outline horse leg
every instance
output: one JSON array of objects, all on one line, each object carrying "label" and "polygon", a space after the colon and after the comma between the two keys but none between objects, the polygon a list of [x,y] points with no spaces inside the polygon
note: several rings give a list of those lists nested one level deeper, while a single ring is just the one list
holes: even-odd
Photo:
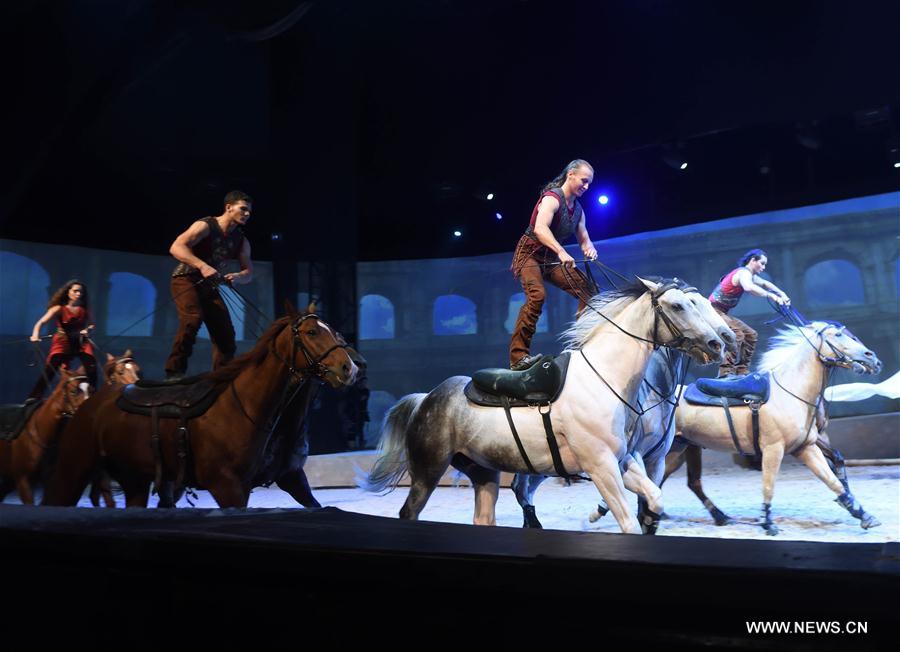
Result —
[{"label": "horse leg", "polygon": [[542,525],[536,516],[536,512],[533,503],[533,496],[538,486],[545,480],[547,476],[539,475],[515,474],[512,482],[511,487],[518,502],[523,511],[523,527],[528,528],[542,529]]},{"label": "horse leg", "polygon": [[762,507],[763,517],[763,522],[762,526],[768,535],[776,535],[779,531],[771,519],[771,503],[774,492],[774,485],[783,459],[784,451],[783,444],[779,443],[763,447],[761,465],[763,484],[763,503]]},{"label": "horse leg", "polygon": [[150,492],[150,482],[135,481],[125,482],[120,481],[120,485],[125,493],[125,502],[126,508],[146,508],[148,504]]},{"label": "horse leg", "polygon": [[844,491],[849,492],[849,486],[844,458],[838,449],[833,448],[826,433],[820,432],[816,442],[816,444],[824,455],[831,470],[841,483],[843,485]]},{"label": "horse leg", "polygon": [[623,476],[624,487],[638,495],[638,519],[644,534],[655,534],[658,528],[661,514],[663,510],[662,501],[662,492],[648,477],[639,456],[632,456],[631,461],[628,465]]},{"label": "horse leg", "polygon": [[424,507],[450,463],[450,456],[446,455],[441,458],[429,450],[422,453],[429,455],[431,459],[414,460],[411,454],[408,472],[411,480],[410,490],[406,500],[399,513],[400,519],[413,520],[418,520],[418,516]]},{"label": "horse leg", "polygon": [[500,471],[489,469],[476,465],[466,473],[472,481],[475,494],[474,525],[496,525],[496,507],[499,491],[499,483]]},{"label": "horse leg", "polygon": [[687,464],[687,485],[703,504],[713,518],[717,526],[721,526],[734,523],[733,519],[724,513],[708,498],[703,490],[701,481],[702,473],[702,449],[698,446],[691,444],[685,449],[683,457]]},{"label": "horse leg", "polygon": [[221,508],[234,507],[246,507],[249,499],[249,490],[232,474],[227,472],[223,472],[216,477],[213,482],[206,487]]},{"label": "horse leg", "polygon": [[624,482],[620,473],[618,461],[611,451],[601,452],[590,464],[582,464],[583,468],[591,477],[620,527],[624,533],[635,534],[641,533],[641,526],[626,500]]},{"label": "horse leg", "polygon": [[850,513],[853,517],[859,519],[861,528],[868,529],[882,524],[879,520],[864,510],[849,490],[842,484],[840,480],[830,469],[823,453],[818,446],[811,446],[807,445],[793,454],[799,459],[821,480],[833,491],[839,496],[835,500]]},{"label": "horse leg", "polygon": [[276,479],[277,486],[288,493],[300,504],[306,508],[311,509],[316,509],[321,508],[321,504],[314,497],[306,475],[302,468],[288,469]]},{"label": "horse leg", "polygon": [[23,505],[34,505],[33,490],[29,479],[26,474],[16,480],[16,487],[21,501]]}]

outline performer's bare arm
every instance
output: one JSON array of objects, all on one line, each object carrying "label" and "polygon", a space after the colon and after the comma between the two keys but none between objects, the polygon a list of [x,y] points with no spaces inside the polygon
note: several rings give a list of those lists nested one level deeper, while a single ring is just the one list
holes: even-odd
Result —
[{"label": "performer's bare arm", "polygon": [[[738,271],[735,275],[733,283],[738,284],[747,292],[756,296],[766,298],[770,298],[777,303],[784,306],[790,302],[789,298],[778,290],[777,293],[768,291],[762,284],[770,285],[767,281],[751,274],[749,270],[745,268]],[[763,282],[758,284],[757,281]]]},{"label": "performer's bare arm", "polygon": [[785,301],[784,302],[785,304],[790,303],[789,297],[779,288],[774,284],[758,276],[754,276],[753,279],[755,283],[768,290],[776,294],[781,296]]},{"label": "performer's bare arm", "polygon": [[564,266],[575,267],[574,259],[569,255],[552,234],[550,227],[554,215],[559,208],[559,202],[554,196],[545,196],[541,201],[535,223],[534,232],[539,242],[556,253],[561,262]]},{"label": "performer's bare arm", "polygon": [[195,221],[188,229],[178,236],[171,246],[169,251],[171,255],[181,262],[190,265],[198,270],[205,279],[216,274],[217,270],[194,255],[192,248],[210,233],[209,225],[202,221]]},{"label": "performer's bare arm", "polygon": [[241,268],[240,272],[229,273],[225,275],[225,279],[230,283],[243,284],[249,283],[252,279],[252,265],[249,240],[245,237],[243,241],[242,248],[238,258]]},{"label": "performer's bare arm", "polygon": [[577,237],[583,253],[586,259],[593,260],[597,258],[597,253],[586,229],[584,213],[583,212],[577,228]]},{"label": "performer's bare arm", "polygon": [[46,313],[35,323],[30,340],[35,342],[40,340],[40,331],[44,324],[48,323],[63,307],[59,305],[55,305],[48,309]]}]

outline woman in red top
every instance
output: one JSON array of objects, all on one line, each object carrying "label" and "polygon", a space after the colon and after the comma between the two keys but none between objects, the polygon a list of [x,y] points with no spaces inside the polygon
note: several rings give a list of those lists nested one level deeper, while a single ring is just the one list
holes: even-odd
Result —
[{"label": "woman in red top", "polygon": [[30,394],[30,398],[40,399],[59,367],[63,366],[67,368],[73,357],[79,357],[92,387],[96,387],[97,369],[93,348],[88,336],[90,330],[94,328],[88,307],[88,294],[85,284],[74,278],[58,289],[49,300],[47,312],[36,322],[30,339],[34,342],[39,342],[41,328],[55,317],[57,321],[57,329],[52,338],[51,349],[44,369]]}]

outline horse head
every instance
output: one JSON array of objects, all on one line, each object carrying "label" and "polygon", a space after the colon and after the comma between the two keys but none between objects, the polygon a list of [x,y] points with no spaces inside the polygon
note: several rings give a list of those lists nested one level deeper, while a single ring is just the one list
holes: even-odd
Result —
[{"label": "horse head", "polygon": [[676,279],[662,279],[658,282],[648,279],[638,278],[649,292],[654,314],[653,339],[655,343],[672,347],[685,352],[701,364],[720,362],[723,358],[725,347],[717,332],[682,288],[684,284]]},{"label": "horse head", "polygon": [[818,351],[820,359],[824,364],[849,369],[859,374],[878,374],[882,368],[882,363],[873,351],[869,350],[845,325],[835,322],[814,322],[803,327],[803,331],[811,331],[812,336],[808,337],[814,345],[818,337]]},{"label": "horse head", "polygon": [[306,375],[314,375],[336,388],[347,385],[352,385],[355,381],[358,369],[346,350],[348,346],[342,335],[331,327],[312,311],[301,314],[295,313],[291,314],[292,351],[291,356],[291,366]]},{"label": "horse head", "polygon": [[49,398],[47,403],[56,403],[62,416],[72,416],[90,396],[90,386],[86,375],[75,374],[63,366],[60,370],[60,380]]},{"label": "horse head", "polygon": [[736,355],[738,352],[738,345],[736,337],[734,333],[725,322],[720,313],[716,311],[707,297],[703,295],[695,288],[684,283],[684,287],[680,289],[685,293],[689,300],[697,309],[703,317],[715,331],[718,336],[724,343],[727,350]]},{"label": "horse head", "polygon": [[133,357],[131,350],[127,349],[121,356],[115,357],[107,352],[107,361],[104,371],[108,384],[128,385],[137,382],[141,377],[141,371],[140,367]]}]

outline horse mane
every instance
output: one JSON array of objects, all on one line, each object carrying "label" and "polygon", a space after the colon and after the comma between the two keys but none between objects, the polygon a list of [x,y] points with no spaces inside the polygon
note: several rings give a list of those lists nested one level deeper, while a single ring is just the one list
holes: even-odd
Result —
[{"label": "horse mane", "polygon": [[206,379],[212,381],[218,385],[234,380],[242,371],[249,367],[259,365],[269,353],[270,345],[286,326],[295,318],[290,315],[286,315],[275,320],[268,329],[260,338],[251,350],[235,358],[219,369],[205,374]]},{"label": "horse mane", "polygon": [[[573,324],[560,335],[565,351],[574,351],[580,349],[590,338],[597,328],[607,323],[607,319],[613,319],[628,306],[650,290],[638,279],[620,288],[602,292],[592,297],[587,306]],[[606,313],[600,314],[604,308]],[[650,277],[656,282],[656,278]]]},{"label": "horse mane", "polygon": [[770,339],[768,349],[762,356],[757,366],[757,371],[764,373],[772,371],[795,356],[799,349],[809,345],[806,338],[810,335],[803,333],[803,329],[812,329],[814,333],[833,325],[831,322],[816,321],[801,327],[788,324],[779,330],[777,335]]}]

